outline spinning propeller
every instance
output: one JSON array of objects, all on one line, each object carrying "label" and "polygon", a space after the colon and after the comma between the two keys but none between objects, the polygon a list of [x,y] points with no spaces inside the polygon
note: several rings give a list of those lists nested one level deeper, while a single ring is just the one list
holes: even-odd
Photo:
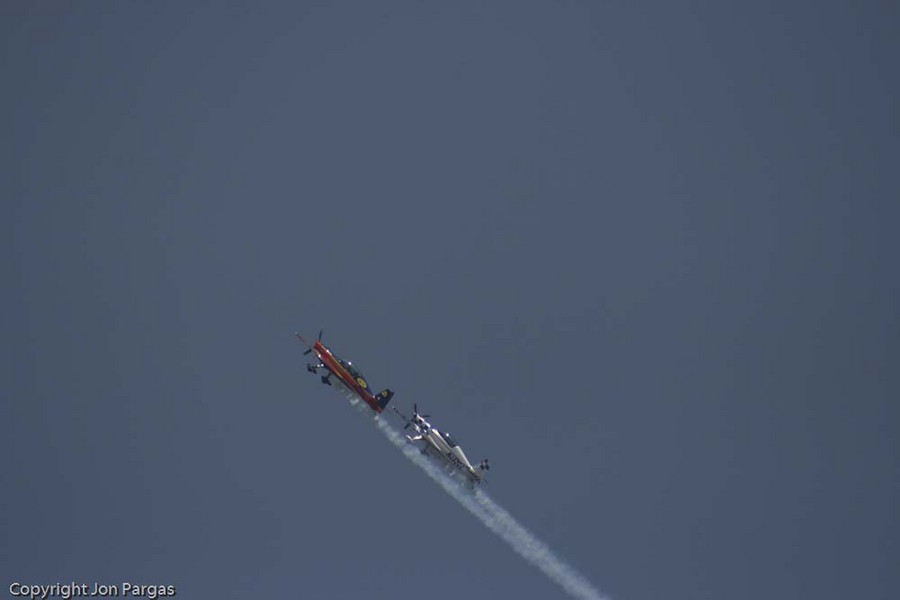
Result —
[{"label": "spinning propeller", "polygon": [[423,423],[425,418],[430,418],[430,415],[419,415],[416,402],[414,405],[414,414],[412,418],[408,417],[402,413],[394,406],[393,409],[406,423],[403,429],[405,430],[415,423],[418,424],[421,420]]},{"label": "spinning propeller", "polygon": [[[419,421],[426,425],[425,420],[426,418],[430,418],[431,414],[421,415],[418,412],[417,405],[418,404],[414,403],[414,420]],[[410,425],[408,423],[407,427]]]},{"label": "spinning propeller", "polygon": [[[321,341],[323,333],[323,330],[320,330],[320,331],[317,338],[318,341]],[[307,355],[311,353],[313,349],[310,347],[302,354]]]}]

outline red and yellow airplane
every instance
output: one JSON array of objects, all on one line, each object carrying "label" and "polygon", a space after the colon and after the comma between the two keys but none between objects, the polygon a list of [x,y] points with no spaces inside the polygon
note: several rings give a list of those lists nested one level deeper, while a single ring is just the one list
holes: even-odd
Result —
[{"label": "red and yellow airplane", "polygon": [[296,335],[309,349],[305,351],[304,356],[314,351],[320,363],[314,365],[308,362],[306,366],[311,373],[317,373],[317,369],[324,368],[329,372],[320,378],[324,384],[332,385],[331,376],[336,376],[339,384],[353,393],[368,404],[377,413],[381,413],[395,393],[388,388],[374,395],[363,375],[351,363],[337,356],[321,342],[322,332],[321,330],[316,341],[312,346],[298,333]]}]

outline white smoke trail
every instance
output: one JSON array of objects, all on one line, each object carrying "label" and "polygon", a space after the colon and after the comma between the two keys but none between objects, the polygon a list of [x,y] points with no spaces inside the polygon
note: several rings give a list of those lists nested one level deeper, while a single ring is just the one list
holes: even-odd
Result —
[{"label": "white smoke trail", "polygon": [[559,558],[548,547],[523,526],[509,513],[495,502],[482,490],[476,489],[473,493],[462,488],[455,480],[444,473],[414,446],[410,444],[393,428],[383,419],[375,417],[374,421],[377,427],[391,443],[401,450],[408,459],[420,468],[452,497],[479,519],[483,524],[511,546],[513,550],[558,584],[573,597],[586,600],[611,600],[599,592],[588,580]]}]

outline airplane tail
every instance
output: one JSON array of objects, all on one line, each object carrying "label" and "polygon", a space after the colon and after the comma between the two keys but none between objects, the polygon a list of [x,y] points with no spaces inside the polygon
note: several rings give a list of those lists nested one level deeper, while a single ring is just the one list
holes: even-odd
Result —
[{"label": "airplane tail", "polygon": [[377,395],[376,400],[378,404],[382,410],[386,407],[390,400],[393,396],[394,392],[388,388],[381,392]]}]

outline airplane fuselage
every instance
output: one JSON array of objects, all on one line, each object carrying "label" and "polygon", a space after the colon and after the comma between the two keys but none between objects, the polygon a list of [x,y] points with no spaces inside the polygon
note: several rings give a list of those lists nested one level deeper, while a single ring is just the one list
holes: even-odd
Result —
[{"label": "airplane fuselage", "polygon": [[432,455],[435,456],[464,474],[474,483],[480,482],[482,478],[478,471],[473,467],[460,447],[458,446],[451,447],[445,440],[442,434],[436,429],[432,427],[426,431],[421,433],[421,441],[424,443],[423,450]]},{"label": "airplane fuselage", "polygon": [[364,401],[377,413],[381,413],[384,409],[369,389],[368,384],[362,376],[354,376],[329,349],[320,341],[316,341],[312,348],[321,363],[329,372],[338,378],[345,387]]}]

